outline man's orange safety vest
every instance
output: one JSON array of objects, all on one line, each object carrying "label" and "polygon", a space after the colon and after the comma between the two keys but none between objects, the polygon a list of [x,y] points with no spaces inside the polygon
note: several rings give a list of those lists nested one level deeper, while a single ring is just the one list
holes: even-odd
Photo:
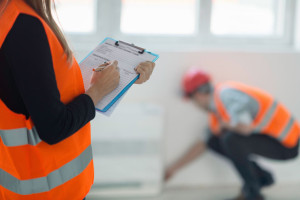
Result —
[{"label": "man's orange safety vest", "polygon": [[258,112],[252,124],[255,133],[265,134],[277,139],[279,141],[285,146],[289,148],[295,147],[297,145],[299,138],[300,130],[298,122],[293,118],[291,114],[282,104],[278,102],[271,96],[265,92],[259,89],[244,85],[240,83],[234,82],[226,82],[217,86],[214,93],[214,102],[216,106],[216,114],[211,112],[210,117],[210,128],[213,134],[220,134],[221,129],[220,122],[230,122],[230,117],[224,105],[221,100],[220,96],[221,90],[229,88],[234,89],[242,92],[248,95],[257,101],[259,108]]},{"label": "man's orange safety vest", "polygon": [[[82,200],[88,193],[93,183],[94,176],[91,144],[90,125],[89,123],[74,134],[68,138],[54,145],[49,145],[40,139],[36,130],[33,122],[30,118],[26,119],[24,115],[12,112],[0,99],[0,200]],[[84,92],[84,87],[80,69],[78,64],[74,58],[72,66],[67,62],[67,57],[58,39],[44,20],[29,6],[22,0],[11,0],[4,11],[0,16],[0,49],[17,17],[21,14],[27,14],[36,17],[42,22],[49,42],[56,79],[62,102],[66,104],[76,97]],[[9,87],[1,85],[0,87]]]}]

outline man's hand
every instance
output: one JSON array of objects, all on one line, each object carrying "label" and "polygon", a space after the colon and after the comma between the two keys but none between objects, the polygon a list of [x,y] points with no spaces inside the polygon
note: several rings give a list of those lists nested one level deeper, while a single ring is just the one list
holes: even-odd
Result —
[{"label": "man's hand", "polygon": [[165,172],[164,179],[166,182],[170,180],[176,173],[177,170],[173,167],[168,168]]},{"label": "man's hand", "polygon": [[200,156],[206,149],[206,145],[203,141],[199,140],[178,160],[166,170],[164,179],[167,181],[175,175],[177,171],[178,171],[188,164],[190,163]]},{"label": "man's hand", "polygon": [[231,131],[242,135],[246,136],[250,135],[253,131],[254,129],[252,125],[248,125],[242,124],[240,123],[234,126],[233,126],[229,123],[226,122],[222,122],[221,125],[223,129]]}]

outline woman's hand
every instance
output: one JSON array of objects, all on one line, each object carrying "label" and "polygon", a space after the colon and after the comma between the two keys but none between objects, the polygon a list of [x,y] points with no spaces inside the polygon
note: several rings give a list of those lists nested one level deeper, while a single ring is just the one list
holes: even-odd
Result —
[{"label": "woman's hand", "polygon": [[140,75],[139,79],[134,83],[138,84],[141,84],[147,81],[150,77],[152,73],[155,66],[155,63],[148,61],[146,62],[141,63],[136,67],[135,71],[139,74],[140,74]]},{"label": "woman's hand", "polygon": [[105,96],[114,90],[119,84],[120,79],[120,75],[118,67],[118,62],[116,61],[112,61],[114,62],[104,64],[98,67],[100,68],[106,67],[103,70],[94,72],[91,79],[91,85],[89,89],[87,90],[86,94],[90,96],[92,99],[95,105]]}]

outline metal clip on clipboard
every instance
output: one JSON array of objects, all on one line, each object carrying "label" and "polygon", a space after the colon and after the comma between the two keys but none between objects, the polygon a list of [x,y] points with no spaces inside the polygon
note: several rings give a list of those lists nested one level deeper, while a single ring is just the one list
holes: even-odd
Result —
[{"label": "metal clip on clipboard", "polygon": [[145,49],[134,45],[135,44],[131,44],[118,40],[120,41],[116,41],[115,44],[117,46],[121,45],[120,44],[120,43],[125,45],[130,46],[139,50],[138,53],[143,54],[145,51]]}]

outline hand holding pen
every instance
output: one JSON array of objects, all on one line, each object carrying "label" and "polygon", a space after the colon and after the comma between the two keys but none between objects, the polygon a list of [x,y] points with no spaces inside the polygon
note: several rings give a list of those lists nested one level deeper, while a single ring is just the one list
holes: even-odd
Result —
[{"label": "hand holding pen", "polygon": [[103,70],[109,65],[112,63],[109,62],[104,62],[106,63],[102,64],[96,68],[93,69],[94,72],[99,72]]},{"label": "hand holding pen", "polygon": [[92,99],[95,105],[105,96],[114,90],[119,84],[120,79],[120,75],[118,67],[118,61],[115,61],[111,62],[105,63],[94,69],[93,70],[94,72],[91,79],[91,85],[89,89],[87,90],[86,94],[88,94]]}]

